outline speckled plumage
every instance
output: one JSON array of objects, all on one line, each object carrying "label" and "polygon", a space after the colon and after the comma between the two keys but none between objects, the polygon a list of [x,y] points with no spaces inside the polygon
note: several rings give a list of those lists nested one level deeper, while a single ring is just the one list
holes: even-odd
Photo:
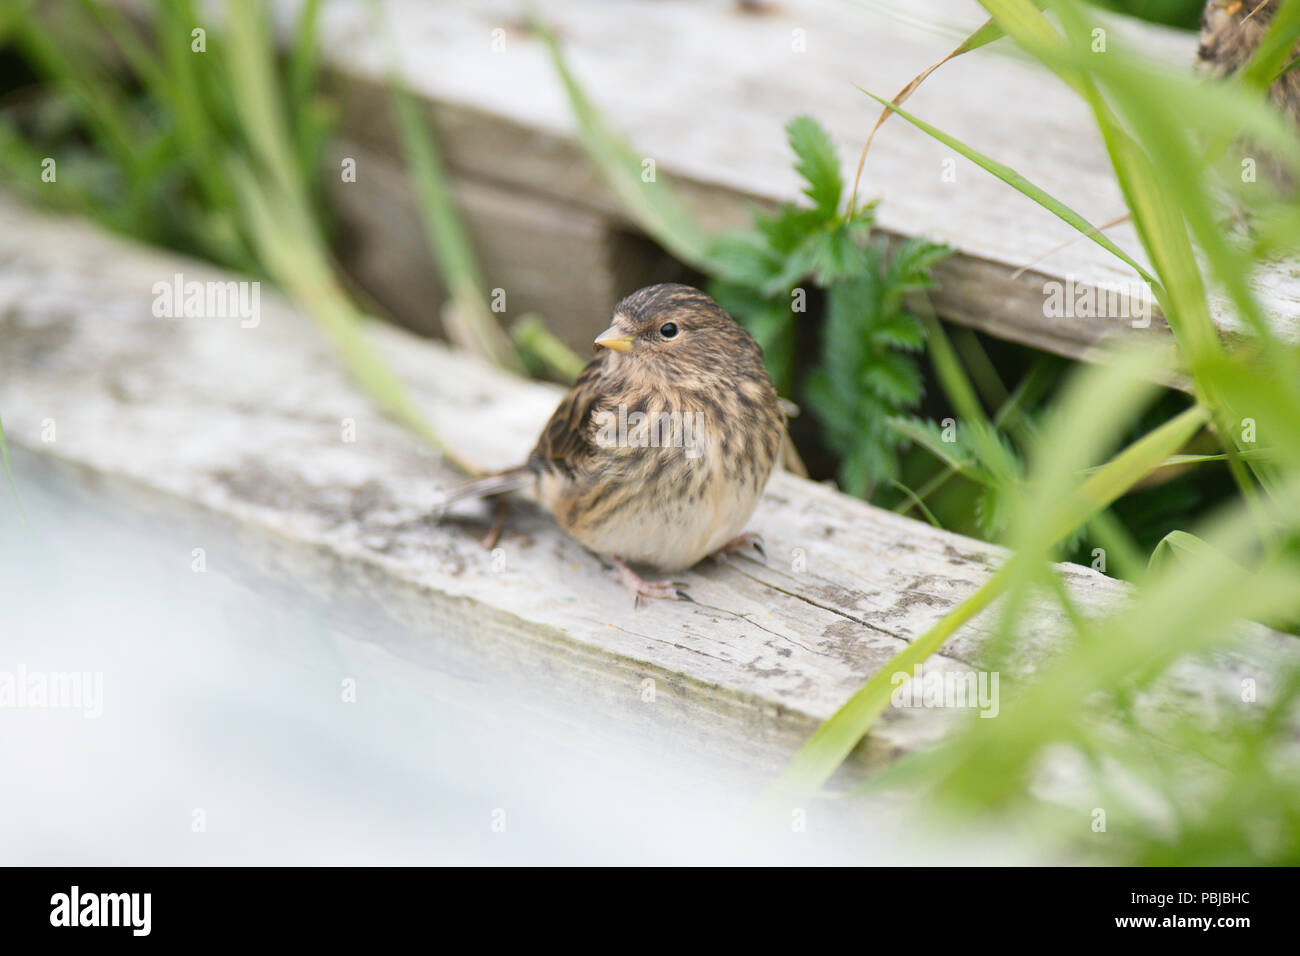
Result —
[{"label": "speckled plumage", "polygon": [[[670,573],[688,568],[740,536],[755,508],[780,452],[785,418],[756,341],[705,293],[685,285],[665,284],[640,289],[617,304],[611,328],[598,341],[612,342],[587,365],[546,425],[526,466],[469,485],[454,497],[497,492],[533,482],[536,494],[565,532],[592,551],[615,559],[628,585],[641,594],[678,596],[670,585],[641,583],[621,562],[641,563]],[[678,331],[670,338],[663,333],[670,323]]]},{"label": "speckled plumage", "polygon": [[[1211,75],[1224,76],[1235,72],[1244,66],[1254,53],[1271,24],[1281,0],[1209,0],[1204,9],[1197,59],[1199,68]],[[1270,96],[1295,124],[1300,125],[1300,71],[1292,70],[1278,78],[1270,87]]]}]

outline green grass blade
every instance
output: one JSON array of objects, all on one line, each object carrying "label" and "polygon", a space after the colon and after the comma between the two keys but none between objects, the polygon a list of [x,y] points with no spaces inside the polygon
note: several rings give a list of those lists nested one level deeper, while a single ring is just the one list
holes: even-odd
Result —
[{"label": "green grass blade", "polygon": [[[1300,0],[1285,0],[1280,4],[1270,1],[1274,8],[1272,21],[1250,60],[1240,71],[1243,82],[1262,91],[1285,70],[1288,60],[1294,55],[1297,39],[1300,34]],[[1259,0],[1246,0],[1248,4]]]},{"label": "green grass blade", "polygon": [[417,434],[465,471],[475,473],[482,469],[446,445],[410,398],[404,384],[365,336],[363,320],[347,299],[314,243],[304,241],[294,229],[292,210],[274,192],[268,192],[249,169],[238,166],[231,172],[240,191],[241,202],[249,217],[259,254],[273,276],[308,312],[337,349],[352,377],[388,415]]},{"label": "green grass blade", "polygon": [[901,492],[910,500],[913,506],[920,510],[928,522],[934,527],[942,530],[942,526],[936,517],[918,494],[900,481],[895,479],[890,481],[893,488]]},{"label": "green grass blade", "polygon": [[522,317],[512,329],[512,336],[522,352],[534,356],[567,382],[573,382],[588,363],[563,342],[551,333],[540,316],[530,314]]},{"label": "green grass blade", "polygon": [[332,272],[326,248],[311,210],[290,143],[289,128],[274,80],[274,52],[262,13],[253,0],[231,0],[231,36],[223,48],[228,59],[226,66],[234,89],[237,118],[259,164],[255,167],[236,157],[230,164],[230,176],[235,185],[259,255],[276,281],[304,306],[336,346],[352,376],[389,415],[418,434],[464,470],[474,472],[480,469],[447,446],[410,398],[403,383],[364,335],[363,319],[349,301]]},{"label": "green grass blade", "polygon": [[1054,507],[1036,531],[1038,549],[1026,549],[1014,555],[971,596],[893,658],[814,733],[775,784],[772,801],[801,798],[820,787],[843,762],[889,704],[897,674],[911,675],[914,666],[934,654],[955,631],[981,612],[1033,567],[1029,555],[1059,540],[1112,503],[1191,437],[1206,422],[1206,411],[1194,406],[1161,426],[1113,458],[1107,465]]},{"label": "green grass blade", "polygon": [[430,249],[453,300],[455,314],[446,315],[449,335],[456,344],[502,367],[522,373],[523,367],[509,338],[493,316],[484,297],[484,286],[469,240],[451,197],[451,190],[430,129],[415,98],[394,79],[390,81],[391,100],[404,151],[412,171]]},{"label": "green grass blade", "polygon": [[969,435],[971,448],[994,483],[1003,488],[1017,484],[1021,476],[1020,463],[999,438],[996,430],[985,413],[977,394],[941,324],[931,315],[925,321],[930,355],[937,377]]},{"label": "green grass blade", "polygon": [[611,130],[573,75],[552,32],[538,21],[532,20],[532,28],[545,45],[565,89],[579,127],[581,141],[590,159],[605,182],[634,220],[678,259],[705,273],[716,274],[722,270],[711,255],[713,239],[687,210],[667,182],[656,174],[655,181],[643,181],[644,159]]},{"label": "green grass blade", "polygon": [[322,0],[306,0],[298,14],[293,33],[293,40],[290,47],[287,75],[287,95],[293,114],[305,108],[312,98],[319,67],[319,24]]},{"label": "green grass blade", "polygon": [[916,127],[978,165],[1005,183],[1039,204],[1085,236],[1130,266],[1146,281],[1154,287],[1160,285],[1155,277],[1134,260],[1103,233],[1097,231],[1087,219],[1046,192],[1009,167],[972,148],[900,107],[894,106],[875,94],[859,88],[861,92],[891,110]]},{"label": "green grass blade", "polygon": [[65,91],[70,102],[104,149],[111,154],[123,169],[135,171],[140,161],[135,141],[137,126],[122,98],[117,84],[110,81],[103,64],[96,61],[91,48],[84,43],[74,44],[38,20],[32,10],[31,0],[15,0],[9,10],[15,43],[38,69]]},{"label": "green grass blade", "polygon": [[1198,557],[1196,558],[1230,560],[1206,541],[1186,531],[1175,530],[1170,532],[1161,539],[1153,550],[1148,561],[1148,568],[1153,569],[1161,566],[1162,562],[1167,561],[1176,555]]},{"label": "green grass blade", "polygon": [[952,471],[985,484],[991,480],[988,475],[979,470],[974,461],[961,459],[953,455],[946,443],[934,441],[933,436],[912,419],[897,417],[887,418],[887,424],[900,434],[924,448],[941,461]]}]

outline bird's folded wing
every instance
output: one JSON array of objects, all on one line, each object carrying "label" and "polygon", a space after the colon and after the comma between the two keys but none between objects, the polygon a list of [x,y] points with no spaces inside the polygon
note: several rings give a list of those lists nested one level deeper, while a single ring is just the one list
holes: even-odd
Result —
[{"label": "bird's folded wing", "polygon": [[593,450],[588,436],[590,422],[598,404],[600,379],[603,375],[604,357],[603,353],[584,368],[545,426],[529,459],[529,465],[535,469],[544,468],[561,470],[569,474],[579,468]]}]

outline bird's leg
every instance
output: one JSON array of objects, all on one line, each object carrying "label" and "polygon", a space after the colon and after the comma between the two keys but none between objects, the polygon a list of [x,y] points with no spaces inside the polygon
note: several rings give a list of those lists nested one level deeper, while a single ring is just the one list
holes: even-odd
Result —
[{"label": "bird's leg", "polygon": [[509,510],[510,504],[508,499],[503,497],[498,500],[495,510],[494,522],[481,543],[484,549],[490,551],[495,549],[502,533]]},{"label": "bird's leg", "polygon": [[690,597],[684,589],[685,585],[679,582],[663,581],[646,581],[639,576],[624,562],[616,557],[611,557],[619,580],[634,597],[634,607],[642,597],[692,601]]},{"label": "bird's leg", "polygon": [[728,555],[742,552],[752,547],[765,561],[766,557],[761,536],[753,533],[744,533],[732,539],[714,554],[714,559],[719,563],[724,563]]}]

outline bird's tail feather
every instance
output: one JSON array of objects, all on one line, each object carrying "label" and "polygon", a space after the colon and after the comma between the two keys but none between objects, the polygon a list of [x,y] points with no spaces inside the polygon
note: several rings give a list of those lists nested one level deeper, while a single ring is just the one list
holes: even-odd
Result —
[{"label": "bird's tail feather", "polygon": [[446,491],[439,501],[440,508],[444,509],[457,502],[500,494],[515,490],[525,485],[533,476],[532,471],[526,465],[467,481]]}]

